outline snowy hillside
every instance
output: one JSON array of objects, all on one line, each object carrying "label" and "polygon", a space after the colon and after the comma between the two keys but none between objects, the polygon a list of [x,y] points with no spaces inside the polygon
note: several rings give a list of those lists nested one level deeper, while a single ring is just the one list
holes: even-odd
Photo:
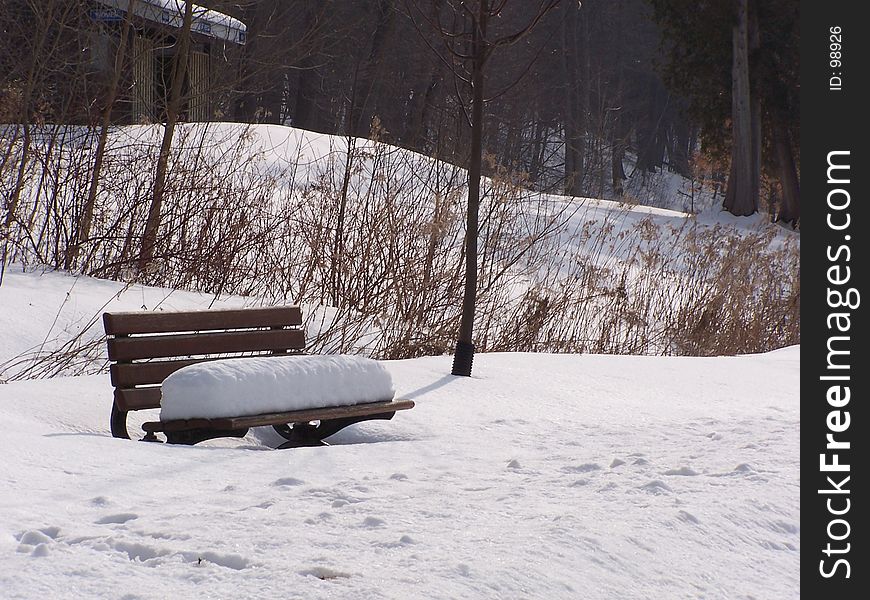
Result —
[{"label": "snowy hillside", "polygon": [[[141,279],[158,286],[207,292],[200,305],[231,296],[257,298],[240,302],[297,303],[318,318],[316,350],[362,352],[382,358],[403,358],[449,352],[458,323],[464,258],[466,171],[456,166],[379,142],[320,134],[284,126],[222,124],[187,124],[179,128],[163,209],[157,256]],[[634,189],[636,204],[544,194],[527,190],[515,174],[493,167],[492,177],[483,177],[476,333],[481,351],[543,350],[574,353],[712,355],[759,352],[799,343],[799,235],[765,223],[764,217],[735,218],[712,208],[699,215],[644,205],[670,196],[679,205],[681,177],[663,173],[660,189]],[[160,127],[143,125],[113,128],[95,201],[93,228],[82,247],[69,244],[92,183],[79,167],[94,162],[92,132],[74,127],[42,130],[32,146],[46,155],[26,163],[21,210],[30,217],[15,224],[7,249],[9,277],[22,268],[53,267],[120,281],[132,281],[149,205]],[[21,349],[54,350],[66,343],[61,314],[49,338],[39,331]],[[0,380],[20,375],[21,364],[0,364]],[[125,293],[119,303],[132,308],[155,305]],[[81,325],[98,316],[103,300],[97,301]],[[80,374],[71,364],[57,373]]]},{"label": "snowy hillside", "polygon": [[[799,348],[793,347],[766,354],[726,358],[701,358],[526,354],[479,354],[472,379],[449,377],[449,356],[385,362],[400,397],[413,399],[418,405],[388,421],[354,425],[330,439],[332,447],[274,451],[272,431],[256,431],[243,440],[221,440],[190,448],[112,439],[107,428],[112,389],[106,374],[0,384],[0,420],[6,425],[0,449],[0,595],[4,598],[484,598],[796,598],[799,594],[800,514],[799,493]],[[10,271],[1,287],[0,361],[90,320],[102,307],[207,307],[212,297],[141,287],[130,288],[116,300],[121,284],[54,274],[20,274]]]}]

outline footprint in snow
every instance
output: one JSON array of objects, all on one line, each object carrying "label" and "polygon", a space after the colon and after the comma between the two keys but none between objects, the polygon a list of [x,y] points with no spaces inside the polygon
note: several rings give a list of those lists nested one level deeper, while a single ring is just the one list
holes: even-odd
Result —
[{"label": "footprint in snow", "polygon": [[678,468],[669,470],[664,472],[664,475],[671,476],[697,476],[699,473],[690,468],[685,466]]},{"label": "footprint in snow", "polygon": [[49,547],[55,540],[60,530],[55,527],[48,527],[38,530],[29,530],[21,533],[16,536],[19,544],[16,550],[19,553],[29,554],[34,557],[45,557],[49,555]]},{"label": "footprint in snow", "polygon": [[297,572],[303,576],[312,576],[322,580],[328,580],[342,578],[347,578],[351,577],[351,574],[326,567],[318,566]]},{"label": "footprint in snow", "polygon": [[572,466],[566,466],[562,468],[562,472],[569,473],[586,473],[602,469],[600,465],[596,463],[584,463],[584,464]]},{"label": "footprint in snow", "polygon": [[408,479],[408,476],[402,473],[394,473],[388,478],[392,480],[403,481]]},{"label": "footprint in snow", "polygon": [[99,524],[123,524],[129,521],[137,519],[139,515],[132,513],[120,513],[105,516],[99,519],[94,523]]},{"label": "footprint in snow", "polygon": [[678,519],[684,522],[696,525],[700,523],[699,519],[690,513],[684,510],[680,510],[677,515]]},{"label": "footprint in snow", "polygon": [[722,477],[745,476],[751,479],[759,479],[764,481],[764,478],[761,478],[755,468],[751,465],[747,463],[741,463],[732,470],[728,472],[711,474],[714,477]]},{"label": "footprint in snow", "polygon": [[204,566],[207,564],[212,564],[233,570],[240,571],[256,565],[246,558],[237,554],[226,554],[209,551],[203,552],[184,552],[180,553],[184,561],[188,563],[193,563],[197,566]]},{"label": "footprint in snow", "polygon": [[612,469],[623,465],[626,464],[625,461],[618,458],[615,458],[610,465],[611,470]]},{"label": "footprint in snow", "polygon": [[511,459],[507,464],[507,468],[512,469],[521,469],[522,467],[519,461],[515,459]]},{"label": "footprint in snow", "polygon": [[334,514],[327,512],[320,512],[316,518],[312,517],[306,518],[304,521],[305,524],[312,525],[319,525],[326,521],[332,520]]},{"label": "footprint in snow", "polygon": [[106,542],[108,545],[107,549],[110,549],[122,554],[126,554],[128,558],[131,562],[137,562],[146,563],[150,561],[150,565],[154,565],[157,559],[163,559],[172,553],[169,550],[135,542],[111,538],[107,538]]},{"label": "footprint in snow", "polygon": [[657,495],[666,494],[672,492],[671,488],[663,482],[659,480],[655,480],[643,485],[638,488],[642,490],[652,494]]},{"label": "footprint in snow", "polygon": [[767,526],[768,528],[777,533],[783,533],[793,535],[798,535],[800,531],[799,525],[798,525],[780,520],[769,523]]},{"label": "footprint in snow", "polygon": [[[20,533],[16,537],[20,544],[35,546],[41,543],[50,543],[56,538],[57,534],[51,535],[52,531],[46,531],[47,528],[40,530],[30,530]],[[52,528],[53,531],[56,528]]]},{"label": "footprint in snow", "polygon": [[382,527],[386,525],[386,521],[382,519],[377,517],[369,516],[362,522],[362,527],[369,528],[377,528]]},{"label": "footprint in snow", "polygon": [[373,543],[372,545],[376,547],[388,548],[393,549],[416,544],[416,541],[408,535],[403,535],[398,541],[394,542],[383,542]]},{"label": "footprint in snow", "polygon": [[271,485],[278,487],[287,487],[303,485],[305,482],[299,479],[291,477],[284,478],[280,478],[274,481]]}]

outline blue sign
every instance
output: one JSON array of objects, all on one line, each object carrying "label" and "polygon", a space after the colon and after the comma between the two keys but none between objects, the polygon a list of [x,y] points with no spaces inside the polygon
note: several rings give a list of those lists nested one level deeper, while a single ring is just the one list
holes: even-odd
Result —
[{"label": "blue sign", "polygon": [[123,20],[124,16],[123,12],[113,8],[101,8],[99,9],[93,9],[89,10],[89,16],[92,20],[100,22],[119,22]]}]

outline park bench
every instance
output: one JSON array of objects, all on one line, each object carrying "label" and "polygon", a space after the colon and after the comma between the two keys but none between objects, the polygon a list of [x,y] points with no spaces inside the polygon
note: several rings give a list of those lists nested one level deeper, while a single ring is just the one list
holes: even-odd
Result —
[{"label": "park bench", "polygon": [[[181,368],[201,362],[233,357],[276,356],[304,353],[305,343],[301,312],[298,307],[280,307],[174,312],[155,311],[104,313],[103,317],[114,396],[111,414],[111,430],[114,437],[129,438],[127,427],[127,412],[160,408],[161,384],[165,378]],[[192,445],[202,441],[223,437],[244,437],[250,427],[271,426],[287,441],[279,448],[324,445],[323,439],[354,423],[374,419],[390,420],[396,411],[410,409],[415,405],[411,400],[391,400],[379,402],[220,418],[200,418],[144,422],[145,441],[160,441],[156,434],[162,432],[168,443]]]}]

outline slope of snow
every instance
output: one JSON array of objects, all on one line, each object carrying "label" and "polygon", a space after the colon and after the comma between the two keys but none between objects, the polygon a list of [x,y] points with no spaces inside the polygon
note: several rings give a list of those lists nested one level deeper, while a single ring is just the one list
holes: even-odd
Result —
[{"label": "slope of snow", "polygon": [[[676,358],[580,355],[478,354],[472,379],[451,377],[449,356],[386,362],[398,396],[414,399],[418,406],[388,421],[357,424],[330,438],[331,447],[273,451],[269,447],[283,440],[269,430],[256,430],[243,440],[217,440],[191,448],[113,439],[107,426],[112,391],[107,374],[0,384],[0,454],[0,597],[7,598],[512,598],[796,598],[799,594],[800,520],[799,487],[799,347],[761,355],[724,358]],[[0,288],[4,322],[0,326],[0,350],[9,357],[21,333],[32,340],[94,314],[94,305],[57,308],[74,279],[52,274],[8,277]],[[208,305],[203,297],[142,288],[138,300],[152,308],[161,293],[179,309]],[[112,300],[118,285],[79,277],[74,286],[89,303]],[[129,426],[132,431],[154,415],[134,415]]]},{"label": "slope of snow", "polygon": [[391,400],[395,394],[389,373],[380,362],[361,356],[329,356],[305,355],[261,358],[239,358],[189,365],[168,376],[161,386],[162,395],[160,416],[162,420],[230,417]]},{"label": "slope of snow", "polygon": [[[103,334],[102,313],[144,310],[156,311],[222,309],[271,305],[260,298],[209,294],[160,288],[70,275],[62,272],[23,271],[19,265],[10,265],[4,275],[4,280],[0,288],[0,383],[25,371],[29,378],[94,372],[106,364],[107,358]],[[329,329],[336,310],[324,306],[302,305],[307,342]],[[58,352],[72,358],[57,361]],[[329,348],[329,339],[320,342]],[[362,334],[362,344],[367,338]]]}]

